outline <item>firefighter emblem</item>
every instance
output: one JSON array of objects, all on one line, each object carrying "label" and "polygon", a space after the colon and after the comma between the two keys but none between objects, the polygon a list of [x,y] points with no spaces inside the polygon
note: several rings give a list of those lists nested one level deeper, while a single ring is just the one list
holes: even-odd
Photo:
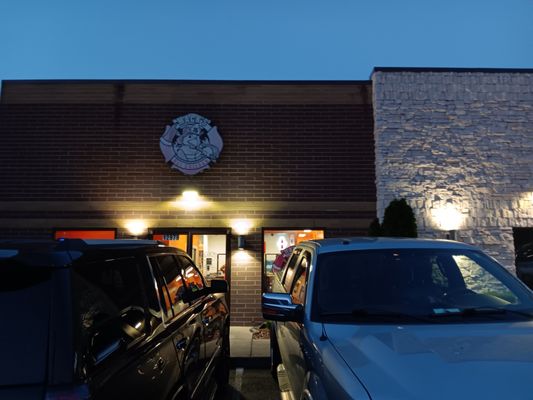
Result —
[{"label": "firefighter emblem", "polygon": [[208,168],[211,164],[217,160],[223,147],[223,142],[216,126],[210,126],[211,121],[197,114],[191,113],[174,119],[172,125],[167,125],[165,131],[160,140],[160,147],[166,161],[173,169],[177,169],[187,175],[194,175]]}]

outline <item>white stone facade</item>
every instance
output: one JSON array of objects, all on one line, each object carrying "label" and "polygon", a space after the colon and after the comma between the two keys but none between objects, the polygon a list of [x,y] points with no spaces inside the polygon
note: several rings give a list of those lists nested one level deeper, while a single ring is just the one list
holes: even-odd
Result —
[{"label": "white stone facade", "polygon": [[415,211],[420,237],[445,237],[448,230],[457,230],[457,239],[480,246],[514,272],[514,252],[513,227],[533,227],[533,72],[526,71],[394,70],[375,69],[373,76],[373,87],[375,122],[376,177],[378,217],[382,218],[385,208],[393,198],[405,198]]}]

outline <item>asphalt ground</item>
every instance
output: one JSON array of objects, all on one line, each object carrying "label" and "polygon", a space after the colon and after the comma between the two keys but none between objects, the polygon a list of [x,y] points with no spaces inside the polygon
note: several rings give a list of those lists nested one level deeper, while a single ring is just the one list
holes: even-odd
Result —
[{"label": "asphalt ground", "polygon": [[270,373],[269,369],[262,368],[260,369],[256,368],[236,367],[230,371],[229,383],[226,394],[225,400],[280,400],[279,391],[277,384]]}]

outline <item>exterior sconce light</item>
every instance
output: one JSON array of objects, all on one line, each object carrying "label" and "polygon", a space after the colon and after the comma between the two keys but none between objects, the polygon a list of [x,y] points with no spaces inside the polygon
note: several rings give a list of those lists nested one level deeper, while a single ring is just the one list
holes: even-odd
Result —
[{"label": "exterior sconce light", "polygon": [[125,223],[125,227],[130,235],[136,238],[145,234],[147,230],[147,225],[145,221],[141,220],[130,220]]},{"label": "exterior sconce light", "polygon": [[235,220],[231,221],[231,225],[233,229],[237,235],[245,235],[249,233],[252,226],[252,222],[250,220],[244,219],[240,219],[242,220]]},{"label": "exterior sconce light", "polygon": [[182,194],[180,199],[176,203],[178,206],[187,211],[192,211],[197,210],[204,207],[205,203],[199,195],[198,191],[192,190],[185,190]]},{"label": "exterior sconce light", "polygon": [[243,235],[238,235],[237,238],[237,246],[239,250],[244,250],[246,245],[245,236]]},{"label": "exterior sconce light", "polygon": [[433,211],[433,217],[437,225],[440,230],[445,231],[446,239],[457,240],[457,231],[460,229],[464,222],[464,217],[457,207],[450,200],[446,203]]}]

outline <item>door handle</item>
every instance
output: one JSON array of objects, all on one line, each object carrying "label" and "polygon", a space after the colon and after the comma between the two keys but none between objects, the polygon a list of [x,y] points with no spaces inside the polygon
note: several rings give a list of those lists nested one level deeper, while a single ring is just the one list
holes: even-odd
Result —
[{"label": "door handle", "polygon": [[180,340],[176,343],[176,349],[179,350],[184,350],[186,347],[187,343],[187,339],[185,338],[184,338]]},{"label": "door handle", "polygon": [[157,361],[156,364],[156,368],[160,371],[162,371],[164,368],[166,364],[166,363],[163,358],[160,357]]}]

